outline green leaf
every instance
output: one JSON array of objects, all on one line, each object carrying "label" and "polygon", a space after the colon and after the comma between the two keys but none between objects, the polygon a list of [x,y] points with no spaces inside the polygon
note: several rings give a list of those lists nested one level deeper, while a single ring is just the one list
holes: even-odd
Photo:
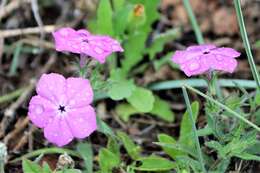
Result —
[{"label": "green leaf", "polygon": [[164,120],[169,122],[173,122],[174,120],[174,112],[172,112],[171,107],[169,103],[161,99],[157,96],[155,96],[155,99],[152,111],[150,113],[155,115]]},{"label": "green leaf", "polygon": [[142,60],[143,56],[143,51],[145,48],[145,43],[147,36],[147,34],[142,32],[138,32],[129,36],[124,45],[124,52],[125,58],[122,62],[122,66],[125,73],[126,75],[130,69],[140,61]]},{"label": "green leaf", "polygon": [[119,9],[115,14],[114,23],[114,29],[117,36],[119,36],[123,34],[124,34],[125,31],[127,27],[129,21],[129,17],[133,8],[132,6],[128,5],[123,8]]},{"label": "green leaf", "polygon": [[113,6],[115,10],[116,11],[121,10],[124,6],[125,4],[125,0],[113,0],[112,3],[113,1]]},{"label": "green leaf", "polygon": [[22,163],[23,171],[25,173],[41,173],[42,171],[42,170],[41,166],[36,163],[26,159],[23,159]]},{"label": "green leaf", "polygon": [[52,171],[48,164],[45,162],[44,162],[42,167],[43,173],[52,173]]},{"label": "green leaf", "polygon": [[221,159],[219,163],[216,165],[216,169],[209,172],[212,173],[226,173],[226,171],[230,163],[230,158],[223,158],[225,159]]},{"label": "green leaf", "polygon": [[171,52],[169,53],[168,53],[165,55],[161,57],[160,58],[160,59],[153,60],[153,64],[156,71],[158,71],[163,65],[168,64],[172,67],[171,68],[175,69],[179,69],[178,65],[174,63],[173,62],[171,59],[173,55],[173,53]]},{"label": "green leaf", "polygon": [[257,92],[255,97],[255,101],[256,105],[260,105],[260,92]]},{"label": "green leaf", "polygon": [[225,158],[226,157],[226,153],[224,153],[224,148],[219,142],[215,141],[208,141],[210,142],[206,142],[205,145],[208,147],[213,149],[217,151],[218,155],[220,155],[221,158]]},{"label": "green leaf", "polygon": [[113,168],[119,166],[120,162],[120,158],[112,152],[105,148],[102,148],[99,152],[99,163],[100,167],[103,172],[111,172]]},{"label": "green leaf", "polygon": [[144,0],[143,3],[145,7],[146,19],[146,23],[144,27],[143,28],[144,31],[149,32],[151,29],[152,25],[155,21],[159,19],[160,15],[158,11],[158,7],[160,2],[160,0],[152,0],[154,1],[148,0]]},{"label": "green leaf", "polygon": [[115,154],[119,157],[120,157],[120,147],[116,140],[115,139],[110,137],[108,140],[107,147],[108,150]]},{"label": "green leaf", "polygon": [[143,88],[139,87],[135,87],[137,88],[133,91],[131,96],[127,98],[127,101],[135,108],[139,111],[142,112],[150,112],[153,108],[154,103],[155,99],[152,92],[150,90]]},{"label": "green leaf", "polygon": [[123,121],[127,122],[129,120],[130,116],[136,114],[140,112],[137,110],[132,106],[129,104],[125,103],[123,104],[119,104],[116,108],[116,112]]},{"label": "green leaf", "polygon": [[236,155],[235,156],[244,160],[251,160],[260,161],[260,156],[255,155],[248,153],[244,152]]},{"label": "green leaf", "polygon": [[112,129],[102,120],[97,116],[97,126],[98,126],[97,130],[100,132],[112,137],[115,137],[115,135]]},{"label": "green leaf", "polygon": [[[181,123],[180,135],[179,140],[180,144],[182,144],[188,147],[194,148],[195,146],[195,142],[192,140],[190,140],[192,135],[192,125],[189,118],[188,112],[187,109],[183,116]],[[196,101],[191,104],[192,112],[193,117],[195,122],[196,122],[197,117],[199,113],[199,103]]]},{"label": "green leaf", "polygon": [[164,33],[156,35],[154,38],[154,39],[150,47],[146,49],[146,51],[149,55],[150,60],[151,59],[154,59],[156,54],[157,53],[162,51],[164,47],[164,46],[167,42],[172,41],[179,36],[180,32],[179,29],[171,29]]},{"label": "green leaf", "polygon": [[123,133],[125,132],[118,131],[117,134],[118,136],[121,140],[127,152],[133,160],[138,160],[136,159],[140,158],[140,156],[141,148],[138,146],[134,144],[134,143],[127,134]]},{"label": "green leaf", "polygon": [[140,171],[166,171],[171,170],[175,168],[176,168],[176,164],[173,162],[161,157],[152,155],[152,156],[141,158],[137,160],[141,162],[141,165],[133,168]]},{"label": "green leaf", "polygon": [[80,170],[76,169],[66,169],[64,170],[55,172],[58,173],[82,173]]},{"label": "green leaf", "polygon": [[112,36],[114,31],[113,30],[113,20],[112,22],[113,14],[112,8],[110,2],[111,1],[105,0],[100,0],[99,3],[99,5],[97,11],[97,26],[96,28],[99,34],[107,34]]},{"label": "green leaf", "polygon": [[224,146],[224,153],[226,153],[230,155],[231,156],[235,155],[239,155],[244,152],[244,151],[257,143],[257,133],[255,131],[251,131],[247,132],[247,133],[241,130],[239,130],[237,134],[234,135],[234,137],[231,142],[230,142]]},{"label": "green leaf", "polygon": [[130,97],[132,93],[135,88],[135,86],[133,80],[129,80],[123,79],[124,80],[117,81],[113,81],[108,91],[108,94],[111,99],[116,100],[121,100],[125,98]]},{"label": "green leaf", "polygon": [[178,156],[176,159],[176,160],[178,163],[178,165],[184,166],[186,168],[190,168],[194,171],[190,171],[188,172],[201,173],[204,171],[201,170],[201,166],[200,162],[197,162],[199,161],[193,159],[193,158],[186,155],[182,155],[184,156]]},{"label": "green leaf", "polygon": [[197,157],[197,155],[196,151],[192,150],[190,150],[192,149],[184,145],[182,145],[178,143],[170,143],[158,142],[154,142],[155,144],[160,146],[163,147],[171,148],[172,149],[177,150],[186,154],[186,155],[188,154],[194,157]]},{"label": "green leaf", "polygon": [[[186,154],[181,151],[177,149],[171,148],[166,146],[162,146],[164,152],[170,156],[174,159],[176,159],[176,157],[181,155],[185,155]],[[175,145],[177,143],[175,139],[170,136],[166,134],[159,134],[158,137],[159,142],[164,143],[166,143],[170,145],[170,144],[174,144]]]},{"label": "green leaf", "polygon": [[79,143],[77,146],[77,150],[79,154],[80,154],[84,161],[85,167],[87,169],[87,173],[92,173],[93,171],[93,152],[92,147],[90,143],[84,142],[86,143]]}]

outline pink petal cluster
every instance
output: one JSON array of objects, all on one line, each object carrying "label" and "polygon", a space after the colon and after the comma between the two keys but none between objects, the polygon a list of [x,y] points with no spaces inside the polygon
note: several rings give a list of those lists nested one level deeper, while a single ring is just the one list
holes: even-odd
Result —
[{"label": "pink petal cluster", "polygon": [[203,45],[191,46],[189,47],[185,50],[180,51],[176,51],[172,58],[173,62],[180,65],[181,70],[188,76],[197,75],[202,74],[210,70],[217,70],[232,73],[235,69],[237,65],[236,57],[240,56],[240,53],[235,50],[231,48],[221,47],[219,48],[214,45],[210,44],[205,44]]},{"label": "pink petal cluster", "polygon": [[40,79],[37,85],[36,90],[38,95],[34,96],[30,101],[29,106],[29,112],[28,114],[31,121],[38,127],[44,129],[44,135],[50,142],[55,144],[59,146],[63,146],[67,144],[72,141],[74,137],[77,138],[84,138],[90,135],[97,128],[96,121],[96,115],[94,109],[90,105],[93,99],[93,91],[90,84],[88,80],[81,78],[76,78],[72,77],[65,79],[62,75],[54,73],[48,74],[43,74]]},{"label": "pink petal cluster", "polygon": [[55,40],[55,46],[57,51],[65,51],[86,55],[92,57],[97,60],[101,63],[104,63],[107,57],[114,52],[121,52],[124,50],[123,49],[118,41],[108,36],[97,35],[93,35],[88,32],[87,30],[83,29],[77,30],[77,31],[71,28],[62,28],[52,33],[54,34],[53,35]]}]

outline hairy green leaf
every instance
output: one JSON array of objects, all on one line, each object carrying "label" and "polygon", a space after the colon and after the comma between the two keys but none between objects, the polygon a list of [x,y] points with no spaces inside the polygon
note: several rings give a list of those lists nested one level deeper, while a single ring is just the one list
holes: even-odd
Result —
[{"label": "hairy green leaf", "polygon": [[127,98],[127,101],[136,109],[140,112],[150,112],[153,108],[154,103],[155,99],[152,92],[150,90],[140,87],[135,87],[137,88],[133,91],[131,96]]}]

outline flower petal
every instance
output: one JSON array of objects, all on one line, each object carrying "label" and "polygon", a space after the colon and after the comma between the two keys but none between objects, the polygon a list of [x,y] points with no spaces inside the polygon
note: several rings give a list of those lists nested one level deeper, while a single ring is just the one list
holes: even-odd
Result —
[{"label": "flower petal", "polygon": [[69,107],[73,108],[84,107],[82,106],[87,106],[92,102],[93,98],[93,91],[89,81],[87,79],[81,78],[77,78],[71,77],[67,79],[66,84],[67,90],[66,88],[66,93]]},{"label": "flower petal", "polygon": [[240,52],[237,51],[231,48],[220,47],[222,48],[218,48],[211,51],[213,52],[211,53],[218,54],[228,57],[238,57],[240,56]]},{"label": "flower petal", "polygon": [[90,35],[86,38],[87,42],[82,42],[80,46],[81,48],[81,53],[84,54],[88,55],[94,58],[100,62],[100,63],[104,63],[107,57],[114,52],[122,52],[123,50],[118,41],[115,40],[108,36],[96,36]]},{"label": "flower petal", "polygon": [[204,62],[202,57],[197,57],[193,59],[190,59],[192,60],[186,62],[183,64],[181,64],[181,68],[188,77],[193,76],[191,75],[196,75],[204,73],[210,69],[208,68],[210,68],[206,62]]},{"label": "flower petal", "polygon": [[237,60],[234,58],[232,58],[225,56],[217,54],[215,56],[210,58],[210,62],[213,62],[210,65],[212,69],[219,70],[231,73],[233,73],[237,65]]},{"label": "flower petal", "polygon": [[60,147],[65,145],[72,141],[73,137],[71,133],[70,128],[67,123],[64,117],[58,116],[56,116],[44,129],[44,133],[45,139],[46,137],[48,141],[55,144]]},{"label": "flower petal", "polygon": [[173,62],[178,64],[179,63],[181,62],[183,58],[185,53],[183,52],[185,51],[181,51],[177,50],[177,52],[176,50],[173,56],[172,55],[172,60]]},{"label": "flower petal", "polygon": [[66,80],[62,75],[54,73],[49,73],[51,74],[43,74],[37,84],[36,90],[39,96],[44,97],[44,98],[49,100],[56,104],[66,103],[66,98],[65,93],[64,95],[66,89],[65,84],[66,84]]},{"label": "flower petal", "polygon": [[85,29],[81,29],[77,31],[77,34],[84,36],[89,36],[90,34],[90,32]]},{"label": "flower petal", "polygon": [[95,131],[97,127],[96,122],[96,114],[94,110],[91,106],[87,106],[85,107],[74,109],[70,111],[68,116],[66,116],[67,123],[68,123],[73,136],[77,138],[84,138],[88,136],[93,132]]},{"label": "flower petal", "polygon": [[29,110],[28,114],[30,119],[37,127],[41,128],[45,127],[48,123],[55,115],[55,113],[54,104],[52,103],[48,100],[38,95],[31,98],[29,105]]},{"label": "flower petal", "polygon": [[190,46],[185,50],[190,51],[203,51],[201,52],[206,51],[210,51],[212,49],[216,48],[216,46],[212,44],[204,44],[200,45]]},{"label": "flower petal", "polygon": [[55,47],[57,51],[67,51],[75,53],[80,53],[80,50],[78,46],[76,46],[80,44],[81,38],[74,29],[70,28],[62,28],[52,33],[53,36],[55,41]]}]

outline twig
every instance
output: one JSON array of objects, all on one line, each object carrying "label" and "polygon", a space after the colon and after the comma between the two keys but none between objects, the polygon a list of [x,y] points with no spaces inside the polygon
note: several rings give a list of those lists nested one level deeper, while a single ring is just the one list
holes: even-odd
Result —
[{"label": "twig", "polygon": [[15,112],[24,101],[25,100],[26,100],[29,94],[30,94],[34,87],[36,80],[34,79],[32,80],[31,80],[29,85],[24,91],[20,97],[19,97],[17,101],[12,104],[5,110],[3,119],[2,120],[0,126],[1,131],[0,132],[0,137],[2,137],[4,135],[7,128],[10,123],[14,118]]},{"label": "twig", "polygon": [[46,49],[53,49],[55,48],[53,43],[48,41],[43,41],[45,40],[41,41],[38,41],[40,40],[36,37],[31,37],[29,38],[28,38],[20,40],[21,42],[35,47],[41,46]]},{"label": "twig", "polygon": [[[8,127],[10,120],[11,122],[14,118],[15,113],[18,107],[26,100],[33,90],[35,86],[36,82],[36,79],[31,79],[29,86],[24,90],[23,94],[19,97],[17,101],[10,105],[10,107],[8,107],[4,113],[4,116],[0,125],[0,137],[2,137],[5,133],[7,127]],[[54,63],[56,60],[56,54],[50,57],[50,58],[39,73],[35,76],[38,76],[35,78],[38,78],[42,73],[46,73],[49,69]]]},{"label": "twig", "polygon": [[18,133],[19,133],[28,125],[29,121],[29,117],[27,115],[27,117],[20,121],[17,121],[16,125],[15,123],[15,129],[10,133],[6,136],[5,135],[4,142],[7,146],[8,144],[8,143],[11,139],[15,138]]},{"label": "twig", "polygon": [[31,27],[22,29],[0,30],[0,37],[4,38],[9,37],[13,37],[21,35],[30,34],[36,34],[41,33],[41,31],[45,32],[46,33],[50,33],[57,29],[58,27],[59,29],[59,26],[53,25],[45,25],[44,27],[43,25],[42,31],[40,27]]},{"label": "twig", "polygon": [[31,0],[31,6],[33,13],[35,19],[39,27],[41,35],[40,40],[43,40],[45,36],[45,33],[43,29],[43,23],[41,18],[39,14],[39,11],[38,4],[37,0]]},{"label": "twig", "polygon": [[[12,13],[14,10],[19,8],[22,4],[26,3],[30,3],[31,0],[14,0],[12,1],[7,5],[3,8],[0,9],[0,20],[5,17]],[[4,5],[4,3],[2,3],[1,6],[2,8]]]},{"label": "twig", "polygon": [[15,146],[13,150],[14,151],[19,151],[19,149],[23,147],[27,142],[29,136],[28,131],[27,133],[26,131],[20,140]]}]

